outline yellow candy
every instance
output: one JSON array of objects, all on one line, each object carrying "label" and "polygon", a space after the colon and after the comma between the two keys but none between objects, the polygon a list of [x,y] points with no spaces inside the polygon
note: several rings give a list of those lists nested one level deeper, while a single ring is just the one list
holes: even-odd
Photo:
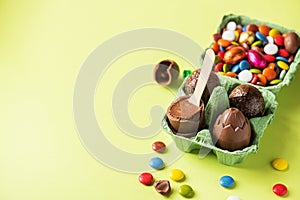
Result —
[{"label": "yellow candy", "polygon": [[286,63],[282,61],[278,61],[277,64],[280,68],[284,70],[288,70],[289,68],[289,67]]},{"label": "yellow candy", "polygon": [[281,158],[277,158],[272,161],[272,166],[276,169],[282,171],[286,169],[287,169],[288,165],[287,161],[285,159]]},{"label": "yellow candy", "polygon": [[183,179],[185,176],[183,172],[179,169],[175,169],[171,170],[170,174],[170,178],[175,181],[179,181]]},{"label": "yellow candy", "polygon": [[269,36],[273,37],[274,39],[275,36],[280,34],[280,32],[276,29],[271,29],[269,32]]},{"label": "yellow candy", "polygon": [[234,32],[235,36],[235,40],[236,42],[239,38],[240,33],[236,30]]}]

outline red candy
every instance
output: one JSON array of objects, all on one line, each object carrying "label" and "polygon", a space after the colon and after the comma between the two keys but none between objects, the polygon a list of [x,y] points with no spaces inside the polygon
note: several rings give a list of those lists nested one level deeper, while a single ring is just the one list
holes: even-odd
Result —
[{"label": "red candy", "polygon": [[274,38],[275,45],[276,44],[279,46],[283,46],[284,44],[284,37],[281,35],[276,35]]},{"label": "red candy", "polygon": [[163,142],[159,141],[155,142],[152,144],[152,149],[157,152],[161,153],[165,151],[166,147],[166,146]]},{"label": "red candy", "polygon": [[257,74],[253,74],[252,79],[250,82],[252,84],[253,84],[257,83],[258,79],[259,79]]},{"label": "red candy", "polygon": [[281,56],[287,58],[289,57],[290,53],[285,49],[279,49],[278,53],[280,57]]},{"label": "red candy", "polygon": [[145,172],[145,173],[140,174],[139,179],[140,183],[144,184],[145,185],[151,185],[153,182],[153,177],[151,173],[149,173]]},{"label": "red candy", "polygon": [[264,57],[266,61],[270,63],[270,62],[274,62],[275,61],[275,57],[272,55],[265,54]]},{"label": "red candy", "polygon": [[288,191],[287,187],[285,185],[281,184],[275,184],[273,187],[273,191],[276,195],[281,196],[287,195],[286,194]]},{"label": "red candy", "polygon": [[220,62],[216,64],[214,68],[214,72],[219,72],[223,70],[223,64],[224,63]]},{"label": "red candy", "polygon": [[218,51],[218,56],[223,60],[225,52],[221,51],[219,53]]}]

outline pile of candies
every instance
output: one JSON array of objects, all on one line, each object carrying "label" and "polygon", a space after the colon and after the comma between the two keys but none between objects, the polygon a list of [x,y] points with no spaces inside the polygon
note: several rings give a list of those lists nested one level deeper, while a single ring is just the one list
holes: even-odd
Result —
[{"label": "pile of candies", "polygon": [[260,25],[250,24],[244,26],[233,21],[230,21],[222,31],[223,32],[213,34],[214,41],[211,47],[214,51],[217,57],[215,66],[214,67],[214,71],[223,75],[239,79],[239,80],[254,84],[261,86],[271,86],[280,83],[284,78],[300,46],[300,37],[294,32],[284,33],[280,33],[277,29],[271,28],[263,24]]},{"label": "pile of candies", "polygon": [[[138,179],[141,184],[149,186],[153,185],[156,191],[162,195],[167,197],[171,194],[172,190],[171,185],[169,180],[155,180],[152,174],[148,172],[144,172],[139,175]],[[225,188],[229,189],[235,187],[236,182],[235,182],[234,178],[228,175],[223,175],[219,180],[219,185]],[[288,169],[288,164],[286,160],[282,158],[275,158],[271,163],[274,169],[280,171],[284,171]],[[192,198],[195,193],[192,187],[186,184],[181,184],[178,189],[178,193],[187,198]],[[172,169],[169,174],[170,179],[176,182],[182,182],[185,180],[185,176],[184,172],[180,169]],[[286,196],[288,192],[287,188],[283,183],[278,183],[273,185],[272,189],[273,193],[279,196]],[[153,157],[155,158],[150,159],[149,163],[150,167],[155,168],[153,169],[159,170],[164,169],[165,165],[162,159],[158,157]],[[166,145],[161,141],[157,141],[152,144],[152,149],[159,153],[164,153],[166,149]],[[240,200],[239,196],[229,196],[226,200]]]}]

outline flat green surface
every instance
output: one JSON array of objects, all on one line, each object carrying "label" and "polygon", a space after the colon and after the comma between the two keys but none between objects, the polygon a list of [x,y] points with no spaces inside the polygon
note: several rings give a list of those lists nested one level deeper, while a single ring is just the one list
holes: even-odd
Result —
[{"label": "flat green surface", "polygon": [[[77,132],[73,116],[73,95],[75,82],[82,64],[96,47],[113,36],[122,32],[144,27],[166,28],[188,36],[204,48],[211,44],[212,36],[224,15],[231,13],[240,14],[281,25],[294,30],[300,30],[300,4],[298,0],[275,1],[202,0],[182,1],[132,1],[84,1],[56,0],[50,1],[30,0],[26,1],[2,0],[0,4],[0,89],[1,93],[0,104],[0,159],[0,200],[47,200],[60,199],[64,200],[99,199],[167,199],[160,195],[151,187],[141,185],[138,181],[138,174],[121,172],[103,165],[91,156],[81,142]],[[289,189],[289,194],[285,199],[300,200],[299,182],[300,154],[299,144],[300,140],[300,112],[299,99],[300,73],[298,69],[294,82],[280,92],[277,99],[279,104],[273,123],[268,127],[263,137],[257,154],[252,154],[241,164],[230,167],[218,163],[215,156],[211,154],[204,159],[199,159],[197,154],[185,154],[171,163],[166,163],[166,169],[153,173],[155,179],[168,179],[169,171],[173,168],[180,168],[186,173],[186,179],[180,184],[170,180],[173,191],[168,199],[184,199],[177,191],[181,184],[191,185],[196,193],[193,199],[225,199],[230,195],[239,195],[243,200],[262,199],[283,199],[272,194],[272,186],[276,183],[285,183]],[[117,147],[133,154],[151,153],[151,143],[156,140],[162,140],[168,144],[172,144],[171,137],[161,131],[151,138],[142,139],[130,137],[122,132],[117,126],[112,115],[111,106],[113,91],[117,84],[124,75],[138,66],[156,62],[164,58],[172,58],[177,61],[182,70],[192,68],[186,60],[177,55],[162,51],[149,49],[131,52],[114,61],[102,76],[95,93],[95,110],[96,116],[108,140]],[[159,86],[153,82],[134,91],[129,99],[123,99],[129,102],[130,120],[141,127],[151,123],[150,111],[155,103],[165,109],[173,99],[177,88],[169,89]],[[284,157],[289,163],[289,170],[282,172],[274,170],[269,163],[276,157]],[[225,189],[219,186],[218,181],[222,175],[230,175],[236,179],[236,186],[232,189]],[[127,165],[123,159],[120,165]],[[150,169],[145,162],[145,170]],[[169,150],[165,155],[173,153]]]}]

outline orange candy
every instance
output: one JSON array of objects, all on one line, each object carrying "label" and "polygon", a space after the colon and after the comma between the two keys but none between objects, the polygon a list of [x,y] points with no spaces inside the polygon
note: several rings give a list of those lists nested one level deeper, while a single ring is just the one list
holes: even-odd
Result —
[{"label": "orange candy", "polygon": [[217,42],[219,46],[226,47],[230,45],[232,43],[230,41],[222,39],[219,39]]},{"label": "orange candy", "polygon": [[267,26],[263,24],[261,25],[259,25],[258,28],[259,32],[260,32],[266,36],[270,35],[269,34],[270,28]]},{"label": "orange candy", "polygon": [[216,55],[219,51],[219,44],[218,46],[217,42],[216,42],[212,44],[211,48],[211,50],[212,48]]},{"label": "orange candy", "polygon": [[267,78],[262,74],[257,74],[259,79],[259,83],[260,82],[264,85],[266,85],[267,81]]},{"label": "orange candy", "polygon": [[224,75],[226,76],[234,78],[238,75],[237,74],[233,72],[228,72]]},{"label": "orange candy", "polygon": [[276,78],[276,72],[272,69],[268,67],[264,69],[262,73],[263,73],[263,74],[266,78],[269,82],[270,81]]},{"label": "orange candy", "polygon": [[268,69],[269,68],[273,70],[275,70],[275,63],[269,63],[268,65]]}]

